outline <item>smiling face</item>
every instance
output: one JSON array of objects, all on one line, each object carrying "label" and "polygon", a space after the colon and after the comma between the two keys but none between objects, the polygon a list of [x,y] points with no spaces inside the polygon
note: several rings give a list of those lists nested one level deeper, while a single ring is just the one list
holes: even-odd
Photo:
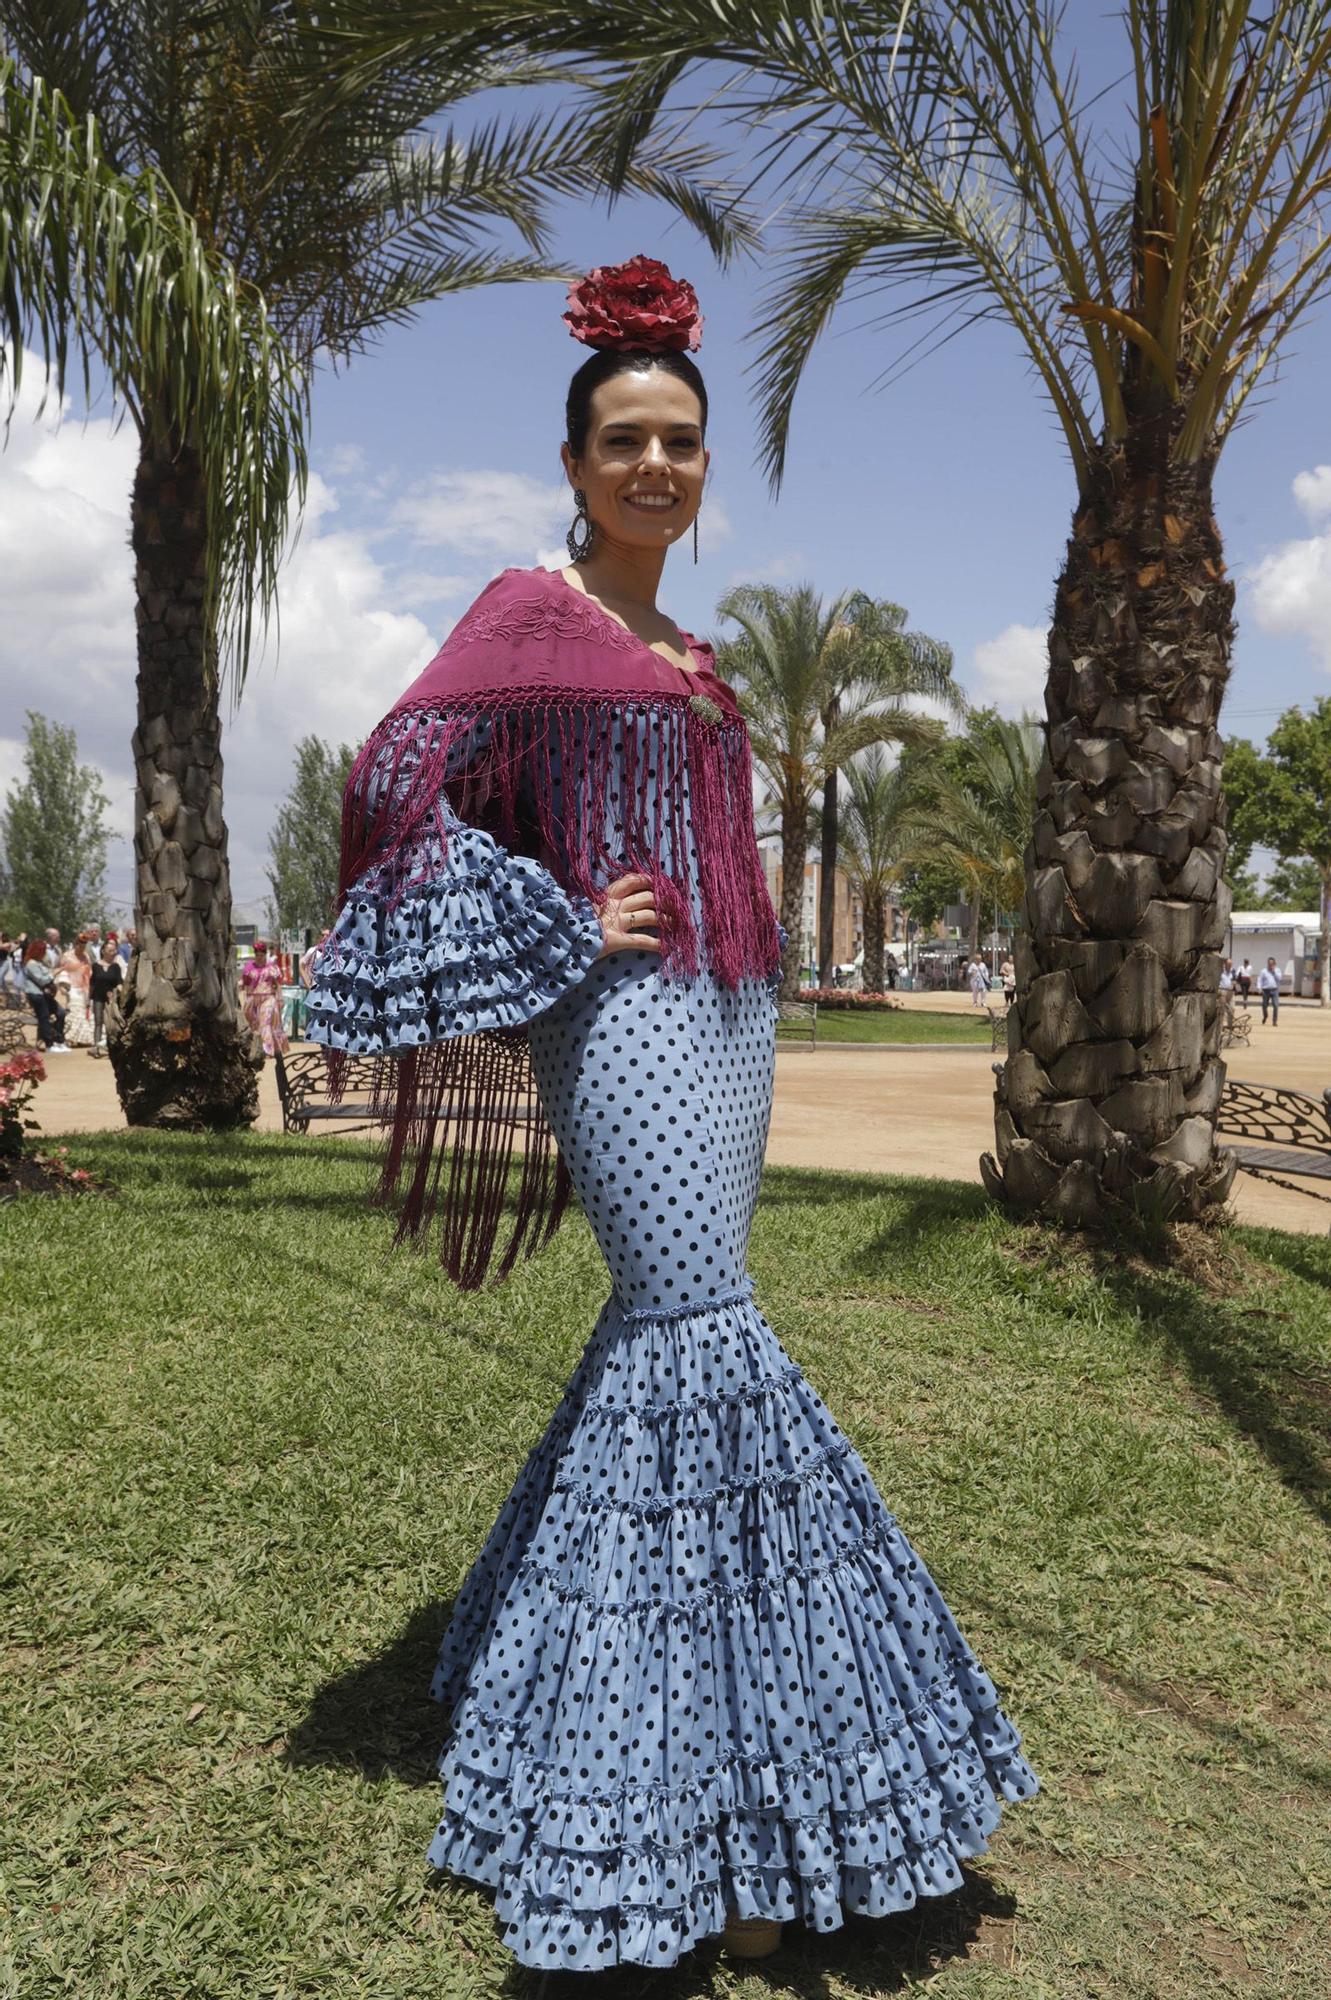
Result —
[{"label": "smiling face", "polygon": [[666,548],[687,532],[700,508],[709,456],[703,444],[702,414],[696,393],[687,383],[659,368],[625,371],[598,385],[591,398],[588,431],[583,453],[575,458],[566,443],[561,453],[570,484],[586,493],[587,510],[600,537],[627,552]]}]

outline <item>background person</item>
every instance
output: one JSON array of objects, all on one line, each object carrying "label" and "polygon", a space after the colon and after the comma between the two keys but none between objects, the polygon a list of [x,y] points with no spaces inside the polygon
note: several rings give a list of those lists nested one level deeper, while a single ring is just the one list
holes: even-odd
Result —
[{"label": "background person", "polygon": [[123,982],[124,970],[114,940],[109,935],[101,949],[99,962],[92,967],[90,986],[93,1018],[93,1036],[92,1053],[100,1058],[104,1053],[104,1017],[106,1004],[115,990]]},{"label": "background person", "polygon": [[36,1018],[38,1043],[50,1054],[68,1052],[64,1039],[65,1015],[63,1007],[58,1003],[54,971],[48,963],[48,946],[44,938],[30,939],[25,949],[23,968],[25,991]]},{"label": "background person", "polygon": [[1235,986],[1240,996],[1242,1006],[1247,1010],[1255,976],[1254,970],[1249,959],[1245,956],[1235,976]]},{"label": "background person", "polygon": [[85,932],[80,932],[60,959],[60,972],[67,979],[69,994],[67,1023],[64,1039],[71,1048],[93,1046],[93,1029],[90,994],[92,966]]},{"label": "background person", "polygon": [[1275,957],[1270,957],[1258,976],[1257,983],[1262,1006],[1261,1020],[1264,1026],[1267,1021],[1269,1008],[1272,1027],[1278,1025],[1281,979]]},{"label": "background person", "polygon": [[267,941],[259,940],[254,944],[253,955],[242,969],[240,984],[242,1008],[245,1020],[260,1040],[266,1057],[288,1053],[289,1044],[282,1018],[283,973],[280,963],[270,957]]}]

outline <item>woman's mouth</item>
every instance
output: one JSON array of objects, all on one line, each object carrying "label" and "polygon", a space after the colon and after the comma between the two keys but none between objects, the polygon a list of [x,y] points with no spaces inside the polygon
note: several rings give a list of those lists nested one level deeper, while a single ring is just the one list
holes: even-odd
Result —
[{"label": "woman's mouth", "polygon": [[624,504],[640,511],[661,513],[672,509],[679,504],[678,496],[666,494],[640,493],[631,493],[624,496]]}]

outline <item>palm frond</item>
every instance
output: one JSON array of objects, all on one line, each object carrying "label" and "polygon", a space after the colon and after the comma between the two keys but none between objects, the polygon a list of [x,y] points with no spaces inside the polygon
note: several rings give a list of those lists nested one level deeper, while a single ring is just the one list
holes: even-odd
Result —
[{"label": "palm frond", "polygon": [[166,402],[175,436],[198,450],[204,467],[210,518],[215,525],[206,587],[219,632],[219,653],[239,686],[251,653],[255,610],[265,621],[273,605],[291,498],[304,492],[307,383],[273,330],[264,302],[207,248],[170,189],[151,171],[126,178],[104,159],[95,120],[76,118],[63,98],[38,78],[24,79],[12,59],[0,56],[0,330],[8,343],[11,398],[18,391],[25,343],[34,345],[57,388],[62,390],[77,367],[90,400],[94,364],[107,373],[115,398],[142,428],[148,404]]}]

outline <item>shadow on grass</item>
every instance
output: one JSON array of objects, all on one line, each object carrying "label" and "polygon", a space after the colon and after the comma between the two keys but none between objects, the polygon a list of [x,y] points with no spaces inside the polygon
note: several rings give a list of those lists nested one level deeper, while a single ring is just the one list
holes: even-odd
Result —
[{"label": "shadow on grass", "polygon": [[[1228,1298],[1209,1295],[1184,1278],[1103,1252],[1095,1256],[1096,1278],[1127,1315],[1139,1317],[1152,1339],[1178,1359],[1196,1389],[1217,1405],[1230,1425],[1257,1447],[1285,1485],[1318,1520],[1331,1526],[1331,1366],[1311,1364],[1307,1349],[1281,1337],[1279,1311],[1269,1311],[1248,1292]],[[983,1189],[953,1182],[892,1181],[877,1177],[777,1169],[764,1183],[764,1204],[817,1207],[851,1199],[890,1196],[888,1217],[838,1269],[837,1276],[871,1280],[900,1269],[902,1259],[961,1226],[984,1229],[997,1214]],[[1278,1232],[1261,1232],[1258,1252],[1269,1264],[1307,1283],[1331,1289],[1331,1246],[1319,1239]]]},{"label": "shadow on grass", "polygon": [[1331,1373],[1310,1371],[1307,1350],[1284,1341],[1276,1313],[1253,1305],[1248,1297],[1212,1298],[1166,1274],[1118,1264],[1106,1255],[1097,1260],[1098,1274],[1106,1289],[1128,1313],[1138,1315],[1154,1341],[1179,1359],[1194,1386],[1215,1403],[1233,1429],[1256,1446],[1284,1484],[1317,1519],[1331,1526]]},{"label": "shadow on grass", "polygon": [[400,1635],[382,1653],[334,1678],[316,1692],[306,1716],[289,1735],[283,1760],[295,1767],[322,1765],[355,1770],[374,1780],[389,1778],[416,1789],[433,1783],[446,1722],[440,1707],[430,1698],[429,1689],[439,1645],[451,1615],[452,1601],[434,1601],[413,1613]]}]

